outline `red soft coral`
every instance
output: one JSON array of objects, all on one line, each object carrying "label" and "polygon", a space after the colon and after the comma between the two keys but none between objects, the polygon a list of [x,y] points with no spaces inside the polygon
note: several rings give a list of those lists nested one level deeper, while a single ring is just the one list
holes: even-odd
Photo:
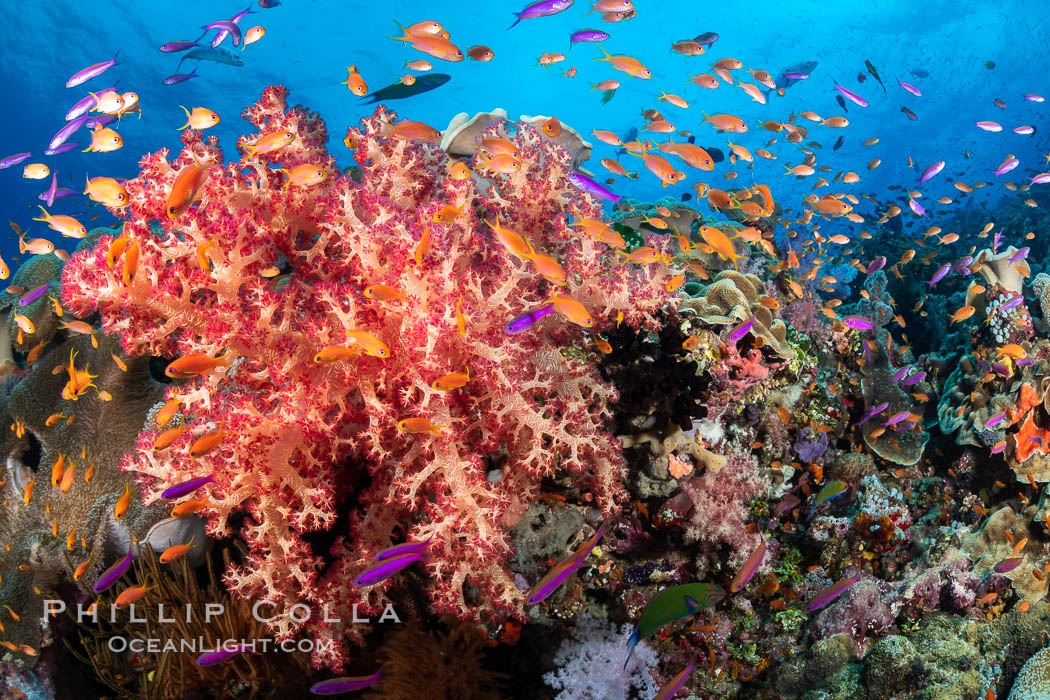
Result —
[{"label": "red soft coral", "polygon": [[[627,323],[656,325],[671,271],[663,265],[618,267],[610,248],[567,227],[567,214],[600,219],[600,205],[567,183],[571,155],[530,126],[518,123],[512,139],[521,152],[521,173],[459,180],[447,176],[451,160],[437,147],[378,137],[379,119],[396,120],[384,107],[350,132],[362,172],[359,183],[340,176],[324,147],[325,125],[302,108],[285,109],[285,89],[271,87],[245,115],[261,133],[240,139],[241,152],[264,135],[287,129],[298,136],[288,147],[223,166],[218,145],[188,131],[180,159],[170,164],[164,151],[144,157],[140,176],[128,182],[125,234],[139,245],[138,270],[125,287],[121,265],[106,266],[109,237],[73,257],[63,273],[63,302],[81,315],[99,310],[104,331],[119,334],[128,353],[172,356],[233,351],[234,365],[178,387],[188,431],[168,449],[154,453],[155,429],[144,433],[122,467],[138,475],[149,503],[170,483],[213,473],[209,530],[215,536],[238,535],[249,545],[249,557],[224,575],[230,590],[246,598],[272,601],[279,614],[272,627],[283,638],[301,631],[340,644],[332,653],[315,652],[314,663],[340,666],[356,603],[365,614],[386,605],[385,584],[361,590],[349,584],[378,550],[400,540],[430,540],[425,588],[436,609],[477,621],[522,614],[523,597],[506,568],[510,547],[502,516],[534,500],[542,478],[562,469],[609,514],[623,498],[624,465],[617,444],[605,429],[616,392],[601,380],[592,362],[571,358],[562,349],[587,342],[584,330],[555,314],[529,332],[509,337],[502,329],[509,319],[543,302],[556,289],[499,245],[484,218],[510,228],[559,261],[569,275],[566,292],[590,309],[596,330],[611,325],[620,311]],[[366,330],[390,345],[390,358],[364,356],[328,365],[311,361],[320,346],[344,344],[348,329]],[[211,161],[197,204],[172,221],[167,216],[167,196],[179,170]],[[317,163],[329,176],[314,187],[285,186],[286,177],[267,164]],[[197,460],[186,454],[189,443],[220,425],[228,434],[217,448]],[[442,436],[403,433],[396,422],[414,415],[451,428]],[[469,370],[470,383],[455,391],[436,391],[430,383],[444,373]],[[405,291],[401,301],[372,301],[362,291],[378,283]],[[334,529],[337,537],[328,551],[313,551],[309,534]],[[303,625],[283,614],[301,602],[314,612]],[[434,223],[434,214],[449,204],[463,213],[452,223]],[[413,257],[427,232],[431,242],[421,265]],[[291,273],[278,281],[267,278],[272,265]],[[492,126],[489,134],[509,138],[505,123]],[[504,476],[493,482],[485,477],[497,463]],[[325,604],[340,623],[322,621]]]}]

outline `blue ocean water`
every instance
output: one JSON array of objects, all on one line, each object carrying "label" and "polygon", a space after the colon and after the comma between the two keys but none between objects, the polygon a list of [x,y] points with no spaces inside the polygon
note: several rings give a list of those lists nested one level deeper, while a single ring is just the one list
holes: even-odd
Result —
[{"label": "blue ocean water", "polygon": [[[891,184],[913,187],[926,164],[946,159],[946,173],[969,182],[995,179],[992,172],[1008,153],[1018,156],[1022,166],[1010,176],[1039,172],[1048,146],[1047,134],[1015,135],[1011,127],[1035,123],[1049,105],[1023,101],[1022,94],[1047,90],[1045,56],[1050,19],[1035,0],[960,4],[941,1],[700,3],[670,0],[638,3],[638,16],[620,23],[603,23],[584,0],[556,16],[526,20],[507,30],[523,3],[375,3],[287,0],[272,10],[253,5],[241,28],[263,25],[267,36],[243,51],[223,45],[243,58],[243,67],[186,60],[180,73],[196,68],[199,78],[166,87],[161,80],[177,71],[180,55],[157,50],[165,42],[198,38],[201,25],[245,10],[245,2],[96,2],[8,3],[0,33],[8,58],[2,82],[10,106],[0,138],[0,156],[26,151],[58,173],[59,186],[82,190],[85,176],[134,177],[141,154],[179,145],[177,127],[186,121],[179,105],[208,107],[221,115],[222,123],[211,130],[232,158],[235,139],[249,125],[238,116],[269,84],[282,83],[291,90],[290,100],[318,111],[328,123],[331,151],[343,165],[352,162],[341,142],[346,127],[374,110],[341,86],[348,65],[355,64],[373,91],[405,74],[405,61],[428,57],[391,39],[398,26],[430,18],[441,20],[458,46],[486,45],[496,53],[492,62],[433,63],[452,80],[430,93],[390,103],[401,116],[443,129],[456,113],[505,108],[510,115],[553,115],[583,134],[595,128],[622,133],[645,126],[639,111],[656,107],[680,129],[693,130],[698,144],[727,150],[729,139],[754,151],[776,136],[758,127],[759,120],[783,120],[803,110],[850,119],[849,129],[834,129],[805,122],[822,164],[862,175],[855,190],[886,198]],[[41,156],[67,110],[89,90],[107,87],[119,76],[119,88],[139,93],[143,115],[121,120],[122,150]],[[710,91],[688,83],[688,75],[709,71],[712,62],[729,56],[776,76],[787,65],[816,60],[812,76],[761,106],[733,85]],[[812,188],[812,180],[784,176],[784,163],[798,164],[802,157],[780,137],[777,161],[757,159],[753,170],[721,162],[706,179],[713,186],[773,183],[777,200],[790,208]],[[0,172],[4,214],[34,235],[44,234],[44,225],[29,221],[49,180],[23,180],[20,165]],[[653,72],[652,80],[638,80],[612,69],[594,44],[569,45],[569,33],[582,28],[602,28],[612,35],[603,45],[610,53],[636,56]],[[689,191],[696,177],[665,190],[645,171],[639,181],[617,183],[616,192],[644,201]],[[714,31],[721,37],[706,55],[691,58],[670,52],[671,42]],[[738,114],[750,125],[747,134],[718,134],[701,122],[701,112]],[[64,88],[65,79],[83,67],[118,54],[121,65],[77,88]],[[113,221],[102,208],[78,196],[56,202],[54,211]],[[847,103],[847,113],[835,101],[834,80],[868,100],[866,109]],[[589,84],[616,77],[623,85],[607,105]],[[587,167],[605,177],[598,159],[615,156],[615,149],[592,140],[596,148]],[[927,199],[956,194],[943,176],[926,187]],[[661,90],[682,96],[692,104],[688,111],[657,101]],[[567,59],[546,69],[536,59],[547,52],[563,52]],[[999,196],[1001,189],[987,188],[968,200],[969,207]],[[976,120],[995,120],[1006,128],[999,134],[975,129]],[[865,59],[877,68],[886,86],[885,92],[865,70]],[[18,252],[11,232],[2,243],[5,257]],[[921,89],[921,98],[897,85],[898,78]],[[628,170],[642,165],[635,157],[620,156]],[[71,139],[85,148],[90,137],[82,130]],[[873,157],[883,160],[877,171],[864,169]],[[861,141],[876,135],[881,143],[862,148]],[[730,169],[740,173],[735,183],[722,180]],[[840,134],[846,137],[840,151],[830,148]],[[919,118],[911,122],[900,107],[911,109]],[[992,105],[997,97],[1007,102],[1006,111]],[[578,70],[572,79],[562,73],[571,66]]]}]

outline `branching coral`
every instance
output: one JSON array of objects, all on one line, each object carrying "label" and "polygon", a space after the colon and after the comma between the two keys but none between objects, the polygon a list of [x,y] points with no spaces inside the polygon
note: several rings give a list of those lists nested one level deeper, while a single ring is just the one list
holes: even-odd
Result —
[{"label": "branching coral", "polygon": [[[188,431],[168,449],[154,453],[155,430],[143,434],[122,467],[138,476],[149,504],[171,483],[212,474],[210,533],[242,536],[251,551],[245,565],[230,567],[224,577],[232,592],[245,599],[270,599],[283,611],[295,604],[328,605],[343,622],[321,625],[319,612],[306,625],[315,638],[340,640],[347,632],[353,604],[377,611],[384,602],[383,586],[360,590],[348,584],[378,550],[404,538],[430,541],[426,588],[436,610],[480,621],[520,613],[523,596],[504,567],[511,547],[500,520],[507,509],[531,502],[543,477],[563,469],[608,514],[624,496],[622,459],[614,439],[603,430],[615,393],[588,364],[563,356],[562,347],[585,342],[581,329],[557,314],[529,332],[508,338],[503,325],[559,291],[501,246],[486,221],[517,231],[566,270],[570,296],[591,312],[595,330],[611,326],[621,311],[626,323],[657,325],[671,271],[664,265],[617,267],[608,247],[567,227],[567,214],[598,219],[600,207],[566,181],[571,156],[527,125],[496,122],[484,134],[510,138],[521,154],[521,171],[482,179],[449,177],[450,160],[438,147],[380,136],[381,122],[397,118],[383,108],[348,133],[362,171],[360,183],[336,176],[321,119],[300,108],[286,110],[284,88],[271,87],[245,115],[260,132],[240,140],[245,160],[224,166],[216,143],[186,131],[184,152],[172,162],[165,150],[143,158],[140,176],[129,181],[125,235],[139,246],[137,268],[125,284],[128,263],[107,266],[108,237],[66,265],[62,299],[80,314],[99,309],[104,330],[120,334],[127,354],[173,356],[234,354],[232,366],[191,379],[178,389]],[[350,331],[370,333],[388,346],[388,357],[358,355],[347,361],[321,365],[312,360],[322,346],[345,345]],[[191,167],[205,168],[198,203],[176,218],[168,218],[168,196],[177,174]],[[313,187],[286,186],[272,163],[318,165],[327,179]],[[276,153],[251,153],[260,138],[285,130],[296,137]],[[199,458],[188,455],[189,444],[218,429],[225,433],[217,447]],[[436,377],[469,370],[468,385],[447,393],[431,387]],[[428,420],[439,435],[401,431],[397,422],[409,417]],[[332,547],[314,551],[309,533],[331,531],[337,537]],[[364,290],[379,283],[400,292],[384,300],[368,298]],[[273,631],[283,639],[301,626],[280,614]],[[502,480],[487,480],[489,460],[502,459]],[[282,266],[288,275],[274,283],[264,274],[272,266]],[[338,667],[345,649],[313,661]],[[458,215],[434,217],[453,206]]]}]

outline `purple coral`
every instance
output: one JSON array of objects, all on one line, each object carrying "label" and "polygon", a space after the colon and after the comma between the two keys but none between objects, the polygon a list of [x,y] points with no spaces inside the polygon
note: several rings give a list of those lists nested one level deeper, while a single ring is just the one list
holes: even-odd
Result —
[{"label": "purple coral", "polygon": [[795,442],[794,449],[800,461],[805,462],[812,462],[823,455],[827,449],[829,444],[826,432],[816,432],[806,428],[800,432]]}]

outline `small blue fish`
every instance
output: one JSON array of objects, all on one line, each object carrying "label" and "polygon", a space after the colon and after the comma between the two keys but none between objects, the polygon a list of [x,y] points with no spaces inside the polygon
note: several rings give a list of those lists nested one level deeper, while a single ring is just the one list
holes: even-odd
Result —
[{"label": "small blue fish", "polygon": [[194,67],[192,72],[188,74],[175,74],[167,77],[162,81],[164,85],[171,85],[183,82],[195,77],[199,77]]}]

